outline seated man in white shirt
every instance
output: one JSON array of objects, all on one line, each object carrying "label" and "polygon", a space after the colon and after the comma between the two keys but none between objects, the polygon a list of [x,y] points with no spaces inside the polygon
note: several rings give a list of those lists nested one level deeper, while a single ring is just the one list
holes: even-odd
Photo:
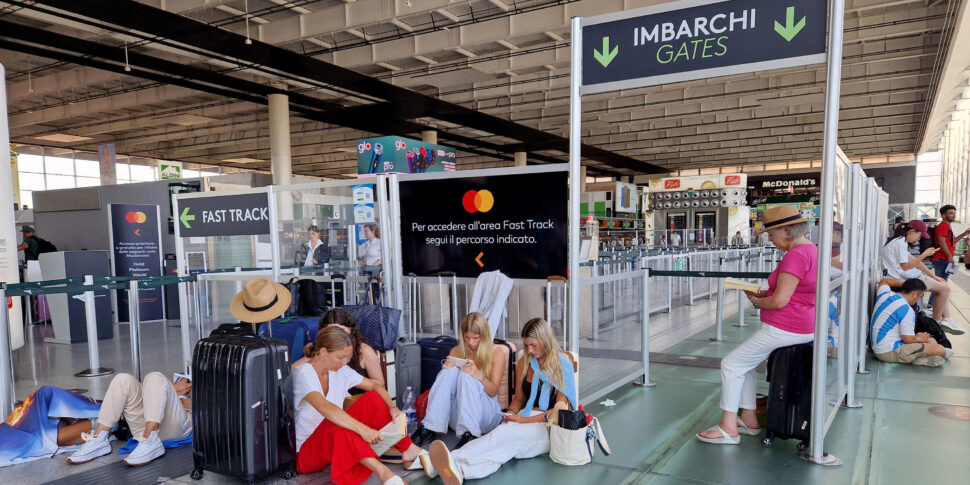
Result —
[{"label": "seated man in white shirt", "polygon": [[[877,358],[882,361],[929,366],[941,366],[953,352],[937,343],[928,333],[922,332],[916,334],[914,330],[916,316],[912,306],[921,299],[927,287],[919,278],[912,278],[902,281],[890,278],[885,278],[879,282],[870,331],[872,348]],[[898,293],[893,292],[892,287],[896,287]]]}]

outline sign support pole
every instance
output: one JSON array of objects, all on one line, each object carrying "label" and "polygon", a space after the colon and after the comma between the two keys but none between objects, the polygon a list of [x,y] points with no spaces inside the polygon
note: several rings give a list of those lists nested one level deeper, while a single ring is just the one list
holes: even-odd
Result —
[{"label": "sign support pole", "polygon": [[571,22],[571,54],[570,99],[569,148],[569,238],[568,244],[569,252],[568,263],[569,273],[568,277],[572,283],[567,285],[568,291],[568,320],[570,324],[569,351],[579,354],[579,305],[580,301],[579,266],[580,231],[579,231],[581,175],[581,131],[582,99],[580,90],[582,82],[582,30],[580,17],[572,17]]},{"label": "sign support pole", "polygon": [[[827,322],[830,285],[830,260],[832,243],[836,153],[837,145],[844,14],[844,0],[831,0],[829,16],[827,63],[827,76],[825,94],[825,109],[823,141],[823,155],[820,200],[821,204],[819,223],[818,267],[816,295],[816,322]],[[804,460],[826,466],[838,466],[843,462],[832,455],[824,453],[823,446],[825,433],[826,407],[827,325],[817,324],[815,328],[812,391],[812,408],[810,424],[810,445],[807,450],[799,451],[799,457]]]}]

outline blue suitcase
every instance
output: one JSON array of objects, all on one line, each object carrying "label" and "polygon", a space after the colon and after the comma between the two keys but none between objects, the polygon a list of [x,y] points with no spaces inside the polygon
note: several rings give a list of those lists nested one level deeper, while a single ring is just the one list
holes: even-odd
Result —
[{"label": "blue suitcase", "polygon": [[[284,341],[290,349],[290,362],[293,363],[303,357],[303,349],[305,345],[313,341],[316,335],[315,327],[316,327],[315,319],[305,318],[285,318],[272,321],[272,337]],[[258,335],[264,338],[268,338],[270,334],[266,323],[262,323],[258,328]],[[315,330],[311,332],[305,320],[315,320],[312,324]]]},{"label": "blue suitcase", "polygon": [[420,373],[421,383],[421,392],[426,391],[430,389],[434,383],[437,376],[441,369],[443,361],[448,355],[453,347],[458,346],[458,341],[453,337],[443,335],[438,337],[421,339],[417,342],[420,347],[421,363],[421,369]]}]

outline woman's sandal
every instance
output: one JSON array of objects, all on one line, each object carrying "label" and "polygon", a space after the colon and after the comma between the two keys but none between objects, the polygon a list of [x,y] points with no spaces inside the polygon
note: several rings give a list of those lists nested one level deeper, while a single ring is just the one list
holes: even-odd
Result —
[{"label": "woman's sandal", "polygon": [[752,436],[758,436],[761,432],[761,428],[751,428],[744,424],[739,417],[737,421],[738,430],[739,434],[742,434]]},{"label": "woman's sandal", "polygon": [[700,433],[695,435],[697,439],[704,442],[714,444],[725,444],[736,445],[740,443],[740,436],[732,437],[725,432],[719,425],[715,425],[706,431],[716,431],[722,436],[719,438],[707,438],[700,435]]}]

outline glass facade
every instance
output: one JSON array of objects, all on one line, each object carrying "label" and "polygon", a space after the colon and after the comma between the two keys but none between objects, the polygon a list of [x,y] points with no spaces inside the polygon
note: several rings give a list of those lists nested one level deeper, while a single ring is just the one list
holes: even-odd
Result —
[{"label": "glass facade", "polygon": [[[100,164],[97,153],[59,148],[19,145],[17,149],[18,155],[18,170],[21,207],[33,208],[32,195],[34,191],[40,191],[82,187],[101,186]],[[155,181],[159,180],[159,163],[164,160],[118,155],[116,159],[116,175],[118,184]],[[220,167],[193,163],[183,163],[183,178],[190,178],[220,175]],[[229,169],[233,172],[240,171],[235,169]]]}]

